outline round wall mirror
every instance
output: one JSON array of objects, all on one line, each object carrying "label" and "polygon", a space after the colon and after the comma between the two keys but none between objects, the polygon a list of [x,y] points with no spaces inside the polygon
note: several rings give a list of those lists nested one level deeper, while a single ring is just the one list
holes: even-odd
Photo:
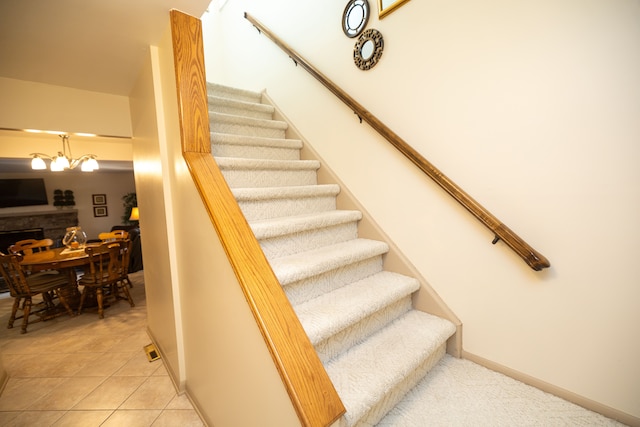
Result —
[{"label": "round wall mirror", "polygon": [[369,17],[369,6],[367,0],[350,0],[343,11],[342,23],[343,30],[346,36],[352,38],[357,36],[362,32],[366,25]]},{"label": "round wall mirror", "polygon": [[382,35],[378,30],[372,29],[368,29],[361,34],[354,47],[354,61],[357,67],[363,70],[369,70],[376,65],[382,54],[384,46],[384,43]]},{"label": "round wall mirror", "polygon": [[375,48],[374,44],[372,40],[369,39],[365,41],[360,50],[360,56],[365,60],[369,60],[372,56],[374,52]]}]

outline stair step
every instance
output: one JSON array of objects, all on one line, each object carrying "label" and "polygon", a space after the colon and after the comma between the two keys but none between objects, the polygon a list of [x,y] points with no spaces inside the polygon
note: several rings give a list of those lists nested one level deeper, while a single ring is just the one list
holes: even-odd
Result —
[{"label": "stair step", "polygon": [[350,284],[293,307],[313,345],[324,363],[351,347],[362,342],[369,336],[411,309],[411,294],[419,289],[419,282],[413,278],[390,272],[382,272]]},{"label": "stair step", "polygon": [[233,134],[228,134],[213,132],[210,134],[212,154],[217,157],[226,157],[261,158],[265,159],[300,160],[300,150],[302,147],[302,141],[291,139],[252,137]]},{"label": "stair step", "polygon": [[363,217],[360,211],[336,210],[323,212],[253,221],[249,223],[268,260],[311,250],[324,246],[335,244],[357,238],[357,222]]},{"label": "stair step", "polygon": [[315,250],[297,254],[271,260],[270,263],[276,275],[283,286],[289,283],[336,269],[342,266],[376,256],[380,256],[389,251],[389,246],[384,242],[360,238],[354,240],[320,248]]},{"label": "stair step", "polygon": [[340,287],[382,271],[382,255],[390,249],[386,243],[367,239],[355,239],[309,251],[270,260],[271,267],[282,285],[291,303],[295,305],[317,297],[324,293],[332,291]]},{"label": "stair step", "polygon": [[337,424],[342,427],[353,426],[357,424],[374,425],[416,384],[420,381],[445,353],[446,340],[454,334],[455,326],[447,320],[413,309],[365,341],[324,365],[346,409],[346,413]]},{"label": "stair step", "polygon": [[214,112],[269,120],[272,119],[275,108],[269,105],[259,103],[243,101],[230,98],[212,95],[208,95],[208,101],[209,111]]},{"label": "stair step", "polygon": [[289,215],[297,215],[318,212],[328,211],[336,209],[336,197],[340,191],[340,187],[334,183],[325,185],[319,185],[276,187],[238,188],[232,189],[234,195],[248,221],[281,217]]},{"label": "stair step", "polygon": [[[298,160],[294,161],[286,160],[252,159],[216,157],[216,161],[231,188],[248,187],[271,187],[305,185],[313,185],[317,184],[317,176],[316,172],[320,165],[319,161],[311,160]],[[250,171],[253,173],[246,173]]]},{"label": "stair step", "polygon": [[213,112],[209,112],[210,128],[213,132],[263,137],[274,138],[285,138],[285,132],[289,125],[286,122],[274,120],[267,120]]},{"label": "stair step", "polygon": [[383,257],[389,250],[388,243],[358,238],[357,225],[362,216],[358,211],[337,211],[336,198],[340,191],[339,185],[317,185],[317,172],[321,165],[316,161],[300,160],[301,141],[286,140],[287,123],[272,119],[275,109],[259,106],[263,94],[209,84],[210,95],[211,148],[218,164],[295,311],[327,371],[348,412],[332,426],[350,427],[375,424],[420,381],[445,353],[447,339],[455,333],[456,327],[447,320],[412,309],[412,294],[420,289],[419,280],[383,270]]},{"label": "stair step", "polygon": [[207,91],[208,95],[211,95],[228,98],[249,102],[260,103],[263,95],[259,92],[252,91],[244,89],[240,89],[215,83],[207,82]]}]

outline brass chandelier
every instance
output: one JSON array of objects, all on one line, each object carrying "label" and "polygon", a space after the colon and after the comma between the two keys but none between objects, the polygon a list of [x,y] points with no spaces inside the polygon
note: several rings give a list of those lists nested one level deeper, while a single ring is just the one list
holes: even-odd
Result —
[{"label": "brass chandelier", "polygon": [[47,167],[44,159],[51,160],[50,165],[50,170],[54,172],[74,169],[80,164],[82,172],[91,172],[99,169],[99,165],[94,154],[85,154],[76,159],[72,155],[69,140],[69,135],[64,134],[60,136],[62,140],[62,151],[59,151],[56,156],[51,156],[41,153],[31,153],[30,156],[32,156],[31,167],[34,170],[45,170]]}]

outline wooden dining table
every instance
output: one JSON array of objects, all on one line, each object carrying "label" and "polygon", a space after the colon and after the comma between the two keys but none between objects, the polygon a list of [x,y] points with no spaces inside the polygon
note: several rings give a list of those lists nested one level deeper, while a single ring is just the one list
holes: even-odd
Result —
[{"label": "wooden dining table", "polygon": [[[90,264],[90,259],[83,248],[76,249],[62,248],[55,248],[23,256],[20,263],[26,270],[32,273],[48,270],[57,270],[64,274],[68,274],[69,278],[69,285],[59,290],[66,300],[74,310],[78,307],[80,300],[80,293],[78,289],[76,267],[83,267]],[[86,246],[93,246],[91,244]]]},{"label": "wooden dining table", "polygon": [[89,258],[83,248],[71,250],[67,248],[55,248],[23,256],[23,260],[19,263],[26,269],[34,273],[39,271],[48,270],[59,270],[73,268],[85,265],[89,263]]}]

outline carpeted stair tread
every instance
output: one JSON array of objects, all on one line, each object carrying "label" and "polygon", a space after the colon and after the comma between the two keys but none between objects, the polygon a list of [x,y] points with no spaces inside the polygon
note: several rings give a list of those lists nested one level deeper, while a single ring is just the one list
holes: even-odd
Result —
[{"label": "carpeted stair tread", "polygon": [[249,224],[258,240],[270,238],[277,236],[288,235],[302,232],[346,223],[359,221],[362,217],[361,211],[337,210],[324,212],[284,217],[253,221]]},{"label": "carpeted stair tread", "polygon": [[221,170],[279,170],[283,171],[290,170],[316,170],[320,168],[320,162],[313,160],[281,160],[259,159],[234,158],[222,157],[215,157],[217,163]]},{"label": "carpeted stair tread", "polygon": [[[325,364],[326,369],[347,411],[343,417],[340,425],[353,426],[370,411],[375,411],[379,402],[389,399],[389,394],[393,394],[395,386],[399,386],[409,377],[455,332],[455,326],[447,320],[416,310],[412,310],[360,344],[351,348],[345,353]],[[391,399],[400,401],[402,395]]]},{"label": "carpeted stair tread", "polygon": [[259,119],[215,112],[210,112],[209,117],[212,129],[216,129],[216,125],[229,124],[233,124],[243,126],[262,128],[282,130],[283,131],[287,129],[288,125],[286,122],[269,119]]},{"label": "carpeted stair tread", "polygon": [[308,185],[268,187],[239,187],[232,190],[247,220],[250,221],[287,216],[329,211],[336,209],[336,197],[340,191],[340,187],[334,184],[320,185]]},{"label": "carpeted stair tread", "polygon": [[273,138],[250,136],[246,136],[234,134],[228,134],[215,132],[211,132],[211,138],[212,144],[225,144],[230,145],[253,146],[275,148],[298,149],[302,149],[302,141],[294,139]]},{"label": "carpeted stair tread", "polygon": [[209,112],[220,112],[228,114],[236,114],[256,118],[271,119],[275,110],[273,106],[259,103],[233,99],[213,95],[209,95],[208,100]]},{"label": "carpeted stair tread", "polygon": [[251,221],[249,223],[264,253],[268,260],[305,252],[326,246],[357,239],[358,235],[358,221],[363,217],[360,211],[352,211],[324,210],[326,211],[296,215],[284,216],[261,220]]},{"label": "carpeted stair tread", "polygon": [[340,191],[340,187],[335,184],[326,184],[322,185],[293,186],[283,187],[267,187],[245,188],[239,188],[231,189],[237,201],[241,202],[251,200],[267,200],[293,198],[309,198],[323,196],[337,196]]},{"label": "carpeted stair tread", "polygon": [[259,92],[227,86],[211,82],[207,82],[206,86],[208,94],[227,98],[243,100],[249,102],[260,103],[263,95]]},{"label": "carpeted stair tread", "polygon": [[382,255],[389,251],[389,246],[384,242],[359,238],[350,241],[324,247],[309,251],[270,260],[271,267],[282,285],[285,285],[327,272],[345,265]]},{"label": "carpeted stair tread", "polygon": [[419,283],[416,279],[395,273],[383,271],[377,274],[345,286],[293,307],[297,314],[307,334],[314,345],[326,339],[351,325],[355,324],[387,306],[411,294],[419,289]]}]

